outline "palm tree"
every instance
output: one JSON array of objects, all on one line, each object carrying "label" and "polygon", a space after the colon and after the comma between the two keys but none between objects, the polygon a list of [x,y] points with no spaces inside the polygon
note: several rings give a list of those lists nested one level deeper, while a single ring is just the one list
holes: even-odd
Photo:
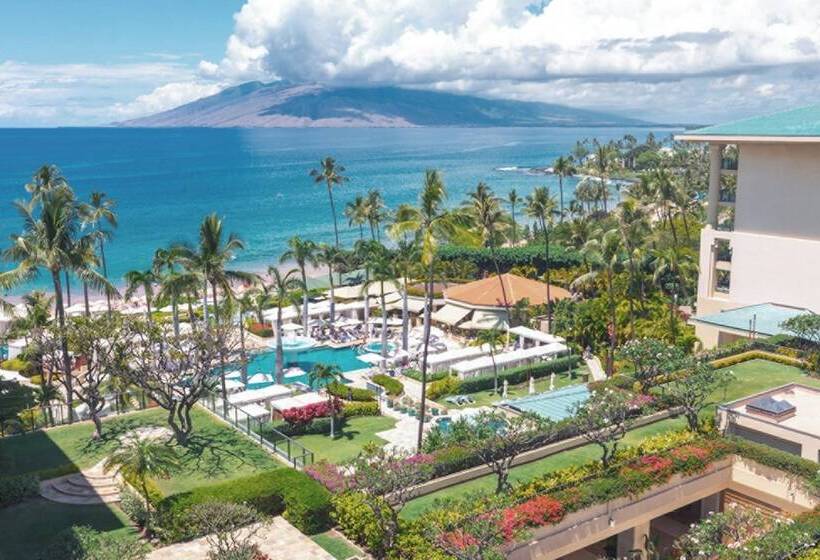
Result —
[{"label": "palm tree", "polygon": [[367,210],[367,199],[361,195],[357,195],[353,201],[347,203],[345,207],[344,214],[348,221],[349,227],[358,226],[361,240],[364,240],[364,234],[363,225],[368,222]]},{"label": "palm tree", "polygon": [[380,242],[381,236],[381,223],[386,216],[385,205],[381,193],[376,189],[371,189],[368,193],[366,199],[366,215],[371,231],[371,236],[372,240]]},{"label": "palm tree", "polygon": [[576,171],[573,165],[573,161],[572,157],[560,156],[553,162],[553,172],[558,176],[559,182],[559,221],[563,222],[564,215],[563,179],[574,175]]},{"label": "palm tree", "polygon": [[120,445],[106,460],[104,464],[105,473],[115,469],[127,479],[136,480],[139,484],[139,490],[145,502],[145,508],[146,512],[144,530],[145,535],[150,535],[151,503],[147,484],[148,478],[168,478],[172,472],[179,468],[179,462],[174,449],[154,438],[133,436]]},{"label": "palm tree", "polygon": [[52,402],[62,400],[62,395],[57,387],[53,384],[43,380],[39,386],[34,391],[34,398],[35,402],[41,409],[44,419],[49,426],[54,426],[54,422],[53,413],[51,405]]},{"label": "palm tree", "polygon": [[660,167],[651,171],[648,178],[651,185],[656,196],[656,202],[668,224],[673,237],[674,246],[678,246],[678,239],[673,216],[674,208],[679,198],[675,177],[669,169],[664,167]]},{"label": "palm tree", "polygon": [[280,256],[280,263],[285,263],[291,261],[296,263],[300,273],[301,278],[302,304],[303,305],[302,314],[303,328],[306,335],[308,333],[309,311],[308,283],[307,282],[307,266],[309,265],[314,267],[318,265],[317,258],[317,245],[313,241],[294,236],[288,240],[288,249]]},{"label": "palm tree", "polygon": [[371,264],[372,274],[368,282],[363,286],[363,290],[368,291],[371,285],[375,285],[379,287],[379,298],[381,313],[381,365],[382,370],[386,369],[387,351],[387,314],[385,294],[385,283],[391,283],[395,281],[397,277],[397,273],[393,261],[393,257],[382,245],[379,249],[373,251],[371,255]]},{"label": "palm tree", "polygon": [[417,237],[421,250],[421,263],[428,269],[425,288],[426,300],[424,315],[424,325],[422,367],[421,376],[421,397],[417,445],[421,450],[426,401],[427,369],[431,321],[430,317],[433,303],[433,283],[436,259],[439,243],[449,240],[471,240],[473,236],[468,232],[469,219],[462,211],[446,209],[446,189],[438,170],[428,170],[425,175],[424,184],[420,195],[418,207],[407,207],[403,209],[401,219],[392,224],[394,235],[401,235],[405,232],[413,232]]},{"label": "palm tree", "polygon": [[617,344],[617,319],[616,314],[617,302],[615,296],[615,275],[623,269],[623,245],[620,233],[616,228],[604,232],[600,239],[593,239],[588,242],[583,250],[584,255],[592,270],[575,281],[580,282],[603,275],[608,296],[609,318],[609,337],[610,341],[606,364],[607,375],[611,376],[613,372],[615,351]]},{"label": "palm tree", "polygon": [[260,281],[249,293],[251,300],[251,308],[258,323],[264,323],[264,311],[276,305],[276,301],[269,285],[267,285]]},{"label": "palm tree", "polygon": [[345,168],[337,163],[332,157],[327,157],[320,161],[320,168],[311,170],[310,175],[316,183],[325,183],[327,188],[333,220],[336,247],[340,247],[337,219],[333,194],[334,187],[341,185],[349,179],[343,175]]},{"label": "palm tree", "polygon": [[243,384],[247,384],[248,371],[247,366],[248,362],[245,341],[245,331],[244,318],[246,313],[254,309],[254,295],[251,291],[247,291],[240,296],[233,299],[233,303],[235,303],[236,311],[238,318],[240,336],[241,358],[242,367],[241,370],[241,376]]},{"label": "palm tree", "polygon": [[497,349],[504,344],[505,335],[499,330],[495,328],[479,331],[476,336],[473,342],[474,346],[488,346],[493,367],[494,377],[494,393],[499,395],[498,380],[498,371],[495,359],[495,354]]},{"label": "palm tree", "polygon": [[[365,284],[370,284],[370,274],[373,255],[378,253],[382,247],[377,241],[358,240],[354,245],[353,252],[359,262],[363,264],[365,275]],[[365,339],[369,338],[370,329],[369,328],[370,304],[370,298],[369,289],[363,289],[361,293],[364,301],[363,318],[365,325]]]},{"label": "palm tree", "polygon": [[330,434],[331,439],[335,437],[334,429],[335,419],[334,397],[331,392],[327,389],[327,385],[335,382],[339,382],[342,376],[341,371],[338,366],[320,363],[317,363],[308,374],[308,380],[311,386],[317,388],[324,387],[328,398],[328,405],[331,419]]},{"label": "palm tree", "polygon": [[[117,228],[118,222],[117,215],[114,209],[116,204],[114,200],[108,199],[106,194],[102,192],[91,192],[89,203],[82,206],[82,223],[84,227],[90,227],[99,247],[99,255],[104,277],[108,278],[107,264],[105,256],[104,243],[113,237],[113,229]],[[106,294],[108,312],[111,313],[111,299],[109,294]],[[103,226],[106,222],[110,229]],[[85,288],[87,291],[87,284]]]},{"label": "palm tree", "polygon": [[511,230],[512,243],[513,247],[517,245],[517,228],[515,210],[516,210],[516,206],[521,200],[514,188],[508,193],[507,202],[509,203],[511,211],[512,231]]},{"label": "palm tree", "polygon": [[333,273],[335,265],[339,262],[341,255],[341,250],[331,245],[324,243],[318,245],[315,257],[318,262],[327,266],[328,270],[328,278],[330,286],[329,294],[330,298],[329,314],[331,323],[335,321],[335,285]]},{"label": "palm tree", "polygon": [[398,242],[398,246],[394,258],[394,262],[397,274],[402,280],[402,349],[408,352],[409,340],[409,322],[408,299],[408,289],[410,278],[414,276],[420,259],[419,249],[417,244],[413,242],[407,242],[402,240]]},{"label": "palm tree", "polygon": [[485,184],[480,182],[474,191],[469,194],[469,205],[465,210],[470,213],[484,243],[490,250],[496,273],[501,289],[503,302],[508,322],[510,319],[510,306],[505,285],[501,273],[496,250],[496,243],[501,233],[507,226],[505,217],[499,199],[493,195],[492,190]]},{"label": "palm tree", "polygon": [[[26,187],[33,195],[29,202],[16,201],[14,205],[23,218],[24,226],[23,233],[11,235],[12,245],[3,252],[4,260],[17,263],[16,267],[0,274],[0,288],[5,289],[33,280],[41,271],[47,271],[51,278],[55,297],[55,313],[62,333],[65,329],[66,317],[62,291],[61,272],[73,266],[79,230],[78,205],[73,193],[65,180],[56,175],[55,167],[44,167],[36,173],[34,182]],[[63,373],[67,396],[67,408],[73,411],[73,397],[70,355],[66,338],[60,335],[63,364]],[[100,291],[113,290],[113,286],[93,269],[83,270],[84,279]],[[69,423],[73,422],[73,415],[69,414]]]},{"label": "palm tree", "polygon": [[613,155],[613,150],[611,144],[603,144],[595,140],[593,144],[594,148],[594,170],[600,181],[600,191],[603,202],[603,207],[605,214],[608,210],[607,206],[608,196],[608,177],[614,169],[616,164]]},{"label": "palm tree", "polygon": [[550,254],[549,237],[556,205],[554,197],[550,194],[547,187],[536,187],[531,194],[527,196],[526,201],[525,212],[532,218],[536,219],[544,236],[545,262],[546,267],[547,315],[548,330],[552,330],[552,314],[551,283],[550,272],[551,267],[550,260]]},{"label": "palm tree", "polygon": [[133,270],[128,272],[123,276],[126,283],[125,299],[129,299],[135,294],[138,289],[142,289],[145,296],[146,304],[146,318],[149,324],[153,322],[151,305],[154,298],[153,286],[157,281],[156,275],[150,270]]},{"label": "palm tree", "polygon": [[282,332],[282,310],[286,303],[290,303],[298,312],[299,306],[298,302],[294,295],[294,290],[302,286],[296,276],[299,272],[294,268],[285,273],[272,265],[268,270],[268,274],[271,278],[270,291],[277,301],[277,314],[275,328],[275,350],[276,354],[275,359],[277,383],[282,383],[284,371],[284,355],[281,332]]}]

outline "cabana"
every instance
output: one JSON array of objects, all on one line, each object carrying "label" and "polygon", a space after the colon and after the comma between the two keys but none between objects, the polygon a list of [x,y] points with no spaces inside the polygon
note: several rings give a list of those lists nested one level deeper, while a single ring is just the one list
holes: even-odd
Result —
[{"label": "cabana", "polygon": [[232,404],[239,406],[245,404],[265,402],[281,399],[292,394],[292,390],[284,385],[274,384],[260,389],[248,390],[233,394],[228,396],[228,401]]},{"label": "cabana", "polygon": [[[562,343],[554,343],[545,345],[511,351],[496,355],[494,359],[496,367],[506,369],[541,361],[551,358],[568,351],[568,347]],[[452,370],[458,374],[462,379],[476,376],[493,371],[493,359],[489,356],[484,356],[475,359],[456,363],[452,366]]]},{"label": "cabana", "polygon": [[480,357],[488,354],[489,348],[485,345],[481,346],[470,346],[458,349],[446,351],[442,353],[430,355],[427,360],[428,370],[433,373],[447,370],[455,363]]},{"label": "cabana", "polygon": [[272,410],[280,413],[285,410],[296,408],[300,408],[314,404],[327,401],[327,398],[315,392],[309,392],[275,400],[270,403]]},{"label": "cabana", "polygon": [[258,404],[251,403],[239,407],[239,410],[243,413],[248,417],[256,419],[269,419],[271,416],[271,411],[262,406]]},{"label": "cabana", "polygon": [[520,348],[527,348],[527,341],[533,341],[529,346],[543,344],[564,343],[565,339],[561,337],[550,334],[524,326],[517,326],[509,330],[509,334],[517,336],[519,338]]}]

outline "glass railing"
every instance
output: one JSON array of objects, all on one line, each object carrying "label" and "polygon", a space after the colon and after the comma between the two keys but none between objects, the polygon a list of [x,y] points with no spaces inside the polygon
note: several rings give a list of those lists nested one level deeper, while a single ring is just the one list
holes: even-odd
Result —
[{"label": "glass railing", "polygon": [[314,453],[290,437],[274,428],[269,421],[262,421],[247,414],[240,408],[228,402],[224,407],[221,397],[210,392],[200,403],[217,415],[256,441],[265,448],[287,460],[296,468],[300,469],[314,462]]},{"label": "glass railing", "polygon": [[723,158],[721,162],[721,169],[726,170],[737,171],[738,167],[738,160],[735,158]]},{"label": "glass railing", "polygon": [[722,189],[719,193],[719,198],[720,202],[727,203],[734,203],[736,200],[736,192],[734,189],[730,190],[726,189]]}]

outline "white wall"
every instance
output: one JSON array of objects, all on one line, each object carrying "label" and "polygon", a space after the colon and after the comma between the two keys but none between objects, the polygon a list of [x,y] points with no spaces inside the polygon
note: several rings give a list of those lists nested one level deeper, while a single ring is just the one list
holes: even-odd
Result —
[{"label": "white wall", "polygon": [[820,239],[820,144],[805,144],[792,143],[788,144],[739,144],[739,162],[736,207],[735,231],[779,235],[802,238]]}]

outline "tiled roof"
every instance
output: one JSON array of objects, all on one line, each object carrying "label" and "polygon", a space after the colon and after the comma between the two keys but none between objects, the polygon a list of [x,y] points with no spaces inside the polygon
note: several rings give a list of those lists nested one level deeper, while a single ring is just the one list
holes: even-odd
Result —
[{"label": "tiled roof", "polygon": [[[465,284],[449,287],[445,292],[446,299],[477,306],[496,307],[504,307],[504,300],[501,288],[501,283],[496,275],[491,275],[486,278]],[[507,273],[500,275],[506,292],[507,302],[511,306],[522,299],[527,298],[531,305],[542,304],[546,303],[546,284],[538,281],[511,274]],[[555,301],[570,297],[570,293],[565,289],[551,284],[550,289],[550,298]]]}]

